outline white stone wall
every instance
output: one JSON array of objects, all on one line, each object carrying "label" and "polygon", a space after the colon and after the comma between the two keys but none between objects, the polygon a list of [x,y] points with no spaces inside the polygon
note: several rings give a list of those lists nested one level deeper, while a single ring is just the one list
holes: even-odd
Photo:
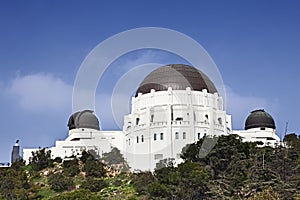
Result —
[{"label": "white stone wall", "polygon": [[263,144],[258,146],[268,146],[275,147],[280,145],[280,138],[277,136],[276,131],[275,129],[269,128],[251,128],[253,129],[243,130],[235,130],[234,129],[233,134],[236,134],[242,137],[243,142],[262,142]]},{"label": "white stone wall", "polygon": [[[117,147],[124,155],[124,136],[122,131],[100,131],[92,129],[84,128],[74,129],[69,132],[69,136],[65,140],[57,141],[56,142],[54,147],[49,148],[51,151],[51,156],[53,159],[57,157],[61,157],[63,159],[69,157],[73,155],[77,156],[81,156],[81,152],[84,150],[94,150],[101,157],[103,153],[110,152],[113,147]],[[32,158],[32,151],[37,151],[40,149],[23,149],[23,159],[28,163],[31,156]]]},{"label": "white stone wall", "polygon": [[126,146],[126,159],[133,170],[154,170],[158,161],[163,159],[172,158],[179,160],[179,156],[183,147],[196,141],[205,135],[215,135],[228,134],[231,129],[231,117],[227,115],[223,108],[223,99],[217,94],[209,94],[207,90],[199,91],[191,91],[189,87],[185,90],[173,90],[169,87],[168,91],[159,91],[155,92],[154,90],[147,94],[138,94],[138,96],[132,98],[132,107],[131,114],[124,117],[124,125],[123,130],[125,134]]}]

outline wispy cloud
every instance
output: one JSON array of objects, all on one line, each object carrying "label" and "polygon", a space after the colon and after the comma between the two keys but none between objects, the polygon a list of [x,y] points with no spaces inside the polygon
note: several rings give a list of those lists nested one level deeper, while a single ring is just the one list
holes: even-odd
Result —
[{"label": "wispy cloud", "polygon": [[50,112],[68,108],[71,106],[72,96],[72,87],[66,83],[61,79],[57,77],[52,74],[43,73],[34,74],[25,76],[19,76],[12,81],[10,85],[6,88],[6,92],[7,96],[13,99],[20,108],[29,111],[37,112],[41,111],[45,111]]}]

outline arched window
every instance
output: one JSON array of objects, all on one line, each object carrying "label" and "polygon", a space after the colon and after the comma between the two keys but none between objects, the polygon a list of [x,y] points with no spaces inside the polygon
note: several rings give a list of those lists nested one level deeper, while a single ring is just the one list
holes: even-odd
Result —
[{"label": "arched window", "polygon": [[175,139],[179,139],[179,132],[175,132]]},{"label": "arched window", "polygon": [[198,141],[201,137],[201,135],[199,131],[198,134]]},{"label": "arched window", "polygon": [[139,142],[139,137],[137,135],[136,140],[138,144]]},{"label": "arched window", "polygon": [[218,122],[221,126],[222,124],[222,118],[220,116],[218,119]]},{"label": "arched window", "polygon": [[164,138],[164,133],[160,133],[160,140],[163,140]]},{"label": "arched window", "polygon": [[144,142],[144,135],[141,135],[141,142]]},{"label": "arched window", "polygon": [[158,134],[154,133],[154,141],[158,140],[157,139],[157,135]]}]

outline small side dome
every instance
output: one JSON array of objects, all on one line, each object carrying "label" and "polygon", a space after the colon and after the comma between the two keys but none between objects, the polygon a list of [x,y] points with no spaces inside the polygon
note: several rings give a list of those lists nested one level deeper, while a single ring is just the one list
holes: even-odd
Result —
[{"label": "small side dome", "polygon": [[89,128],[97,130],[100,130],[98,118],[93,114],[93,111],[89,110],[85,110],[83,111],[77,112],[71,115],[69,119],[68,124],[69,130],[75,129],[78,128]]},{"label": "small side dome", "polygon": [[258,109],[260,110],[255,110],[251,112],[251,113],[246,120],[245,125],[245,130],[247,130],[253,128],[270,128],[274,129],[276,128],[274,120],[270,114],[266,112],[262,109]]}]

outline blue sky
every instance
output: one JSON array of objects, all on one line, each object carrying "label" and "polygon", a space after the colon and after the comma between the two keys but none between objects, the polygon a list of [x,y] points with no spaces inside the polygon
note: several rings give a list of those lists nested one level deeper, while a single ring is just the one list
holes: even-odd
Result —
[{"label": "blue sky", "polygon": [[[289,121],[288,132],[300,132],[300,126],[298,114],[300,110],[298,104],[300,97],[299,88],[300,56],[300,3],[296,1],[178,1],[52,1],[5,1],[1,0],[0,5],[0,104],[1,111],[0,120],[1,129],[0,152],[0,161],[9,161],[11,149],[16,139],[20,139],[22,147],[37,147],[53,146],[56,139],[64,139],[67,135],[67,120],[72,111],[72,89],[77,71],[87,54],[100,42],[115,34],[129,29],[141,27],[164,27],[179,31],[193,38],[203,46],[214,60],[220,71],[227,89],[227,112],[233,115],[233,128],[238,129],[243,128],[245,119],[251,110],[258,108],[265,108],[275,119],[279,136],[284,132],[285,122]],[[181,60],[175,56],[168,53],[152,50],[133,53],[115,62],[115,66],[122,65],[130,67],[131,63],[135,65],[151,62],[168,63],[180,62]],[[106,110],[101,110],[101,104],[107,102],[106,94],[110,94],[112,81],[101,81],[97,93],[97,114],[101,118],[102,129],[117,129]],[[104,80],[116,80],[120,75],[113,65],[104,76]]]}]

